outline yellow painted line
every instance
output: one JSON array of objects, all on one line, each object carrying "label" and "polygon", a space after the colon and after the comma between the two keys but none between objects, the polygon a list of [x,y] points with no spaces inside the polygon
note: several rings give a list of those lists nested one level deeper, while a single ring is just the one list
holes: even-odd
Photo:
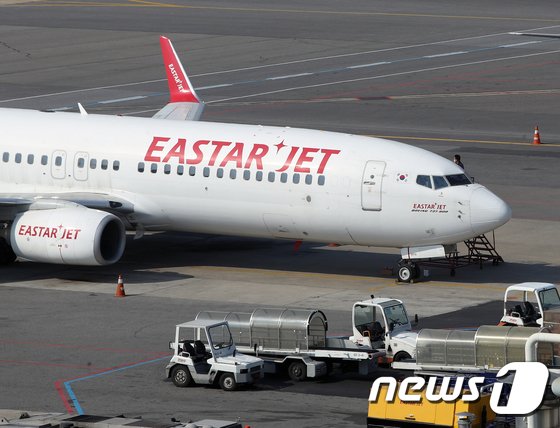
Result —
[{"label": "yellow painted line", "polygon": [[[499,141],[486,140],[464,139],[447,138],[425,137],[401,136],[382,135],[378,135],[368,134],[367,136],[379,138],[391,139],[398,140],[408,140],[429,141],[448,142],[471,143],[485,144],[506,145],[533,146],[532,142],[521,142]],[[548,143],[544,143],[539,146],[544,147],[560,147],[560,144]]]},{"label": "yellow painted line", "polygon": [[[208,6],[202,6],[155,2],[144,2],[141,0],[134,0],[127,6],[172,8],[181,9],[204,10],[212,10],[240,12],[275,13],[332,15],[351,16],[384,16],[407,17],[416,17],[446,19],[479,20],[516,21],[543,22],[560,22],[560,19],[540,18],[512,17],[475,16],[465,15],[447,15],[429,14],[413,13],[381,12],[351,11],[339,11],[296,9],[260,8],[234,7]],[[79,6],[80,2],[49,2],[41,5],[33,4],[27,6],[63,6],[67,5],[74,6]],[[106,7],[121,6],[126,6],[120,2],[115,4],[98,2],[84,2],[83,4],[89,6],[102,6]]]}]

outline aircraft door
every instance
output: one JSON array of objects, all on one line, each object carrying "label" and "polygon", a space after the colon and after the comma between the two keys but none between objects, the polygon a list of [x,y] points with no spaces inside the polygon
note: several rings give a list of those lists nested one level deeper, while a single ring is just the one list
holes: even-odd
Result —
[{"label": "aircraft door", "polygon": [[64,179],[66,176],[66,151],[58,150],[53,152],[51,162],[51,173],[54,179]]},{"label": "aircraft door", "polygon": [[386,165],[386,163],[382,161],[368,161],[364,169],[362,184],[362,206],[363,210],[381,211],[382,207],[382,187],[383,175]]},{"label": "aircraft door", "polygon": [[74,178],[79,181],[86,181],[88,177],[89,158],[89,154],[85,152],[77,152],[74,159]]}]

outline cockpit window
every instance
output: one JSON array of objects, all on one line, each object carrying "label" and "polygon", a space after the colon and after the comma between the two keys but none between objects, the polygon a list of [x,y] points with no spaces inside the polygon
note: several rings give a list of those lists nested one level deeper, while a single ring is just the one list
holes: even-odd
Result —
[{"label": "cockpit window", "polygon": [[431,189],[432,187],[430,176],[426,175],[418,175],[416,181],[416,183],[420,185]]},{"label": "cockpit window", "polygon": [[446,176],[448,183],[449,181],[450,186],[458,186],[472,184],[470,179],[464,174],[456,174],[452,175],[448,175]]},{"label": "cockpit window", "polygon": [[434,182],[434,186],[436,190],[441,188],[448,187],[448,184],[446,180],[443,176],[432,176],[433,182]]}]

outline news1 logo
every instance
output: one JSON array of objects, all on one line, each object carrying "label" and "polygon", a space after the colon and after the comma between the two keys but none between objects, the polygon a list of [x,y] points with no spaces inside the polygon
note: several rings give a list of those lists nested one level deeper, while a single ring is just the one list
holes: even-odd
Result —
[{"label": "news1 logo", "polygon": [[[548,381],[549,371],[544,364],[537,362],[514,362],[506,365],[499,370],[496,377],[497,382],[493,384],[490,400],[490,406],[495,414],[517,416],[530,414],[536,410],[541,404]],[[480,387],[484,384],[485,378],[481,376],[467,378],[463,376],[451,377],[438,377],[430,376],[427,381],[422,377],[407,377],[399,385],[393,377],[381,377],[375,380],[370,391],[369,402],[377,402],[381,385],[387,385],[386,402],[394,402],[398,384],[398,398],[403,402],[420,402],[422,398],[434,403],[443,402],[455,402],[459,400],[466,402],[477,401],[480,397]],[[506,404],[500,403],[504,383],[498,380],[511,374],[515,375],[509,392]],[[450,389],[451,380],[455,380],[455,385]],[[438,380],[442,381],[438,389]]]}]

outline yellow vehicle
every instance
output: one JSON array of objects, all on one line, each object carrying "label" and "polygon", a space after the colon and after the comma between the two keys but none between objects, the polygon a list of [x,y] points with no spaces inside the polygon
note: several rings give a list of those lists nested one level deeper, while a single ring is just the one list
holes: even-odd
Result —
[{"label": "yellow vehicle", "polygon": [[490,394],[481,392],[479,400],[472,402],[465,402],[461,400],[454,402],[442,402],[432,403],[427,400],[425,390],[418,394],[422,396],[419,402],[407,402],[401,401],[397,394],[392,402],[387,402],[386,398],[388,389],[388,385],[382,385],[376,401],[370,401],[368,407],[367,428],[425,427],[459,427],[457,413],[468,412],[474,414],[475,418],[471,428],[484,428],[487,424],[495,419],[496,415],[490,407]]}]

